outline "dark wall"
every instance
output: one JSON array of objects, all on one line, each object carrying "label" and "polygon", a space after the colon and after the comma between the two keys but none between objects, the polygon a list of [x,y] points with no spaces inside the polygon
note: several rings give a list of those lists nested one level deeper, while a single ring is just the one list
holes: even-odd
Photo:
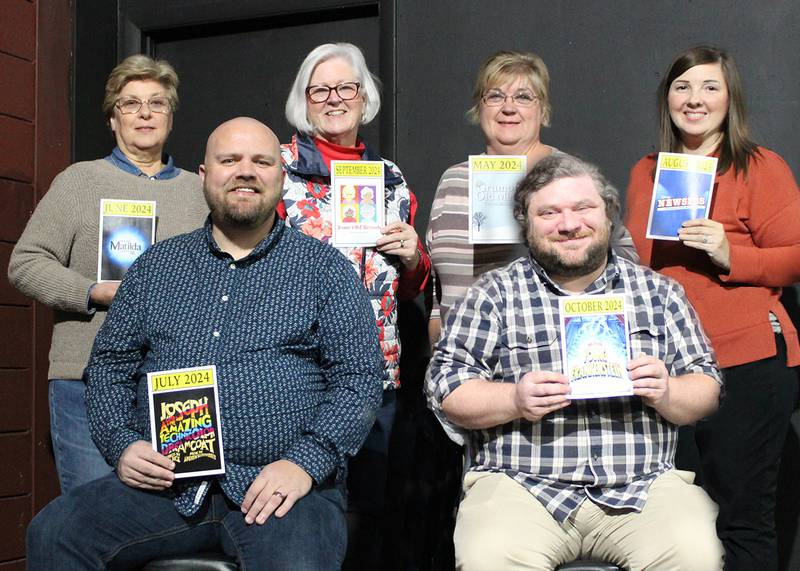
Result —
[{"label": "dark wall", "polygon": [[[236,0],[74,0],[76,13],[75,60],[75,159],[90,159],[107,154],[112,142],[99,110],[105,76],[122,57],[139,50],[173,59],[183,77],[182,102],[169,147],[185,168],[195,168],[208,130],[218,120],[246,112],[271,122],[285,139],[288,132],[280,117],[295,67],[317,41],[347,41],[379,46],[380,54],[367,53],[367,60],[384,82],[384,105],[377,123],[364,133],[402,168],[419,198],[417,230],[423,234],[438,178],[447,167],[485,149],[480,130],[465,120],[475,74],[482,60],[499,49],[534,50],[548,63],[552,78],[553,125],[542,133],[543,141],[596,162],[623,192],[631,165],[656,146],[655,90],[665,68],[679,49],[710,41],[729,49],[740,62],[755,140],[778,151],[800,176],[800,138],[794,135],[800,114],[800,1],[766,0],[757,5],[739,0],[613,1],[496,0],[489,2],[454,0]],[[449,449],[436,422],[425,412],[420,389],[425,366],[424,317],[415,305],[400,309],[404,331],[403,380],[393,441],[391,491],[392,541],[384,547],[395,568],[452,568],[452,489],[446,464],[460,461],[459,452]],[[800,503],[796,483],[800,474],[800,441],[795,430],[789,437],[781,491],[781,542],[783,569],[800,568],[800,541],[794,541]],[[225,97],[234,81],[237,97]]]},{"label": "dark wall", "polygon": [[545,0],[474,2],[403,0],[398,2],[397,85],[397,160],[417,192],[422,213],[428,212],[438,178],[447,167],[484,148],[480,129],[467,123],[463,113],[471,106],[470,93],[479,64],[496,50],[509,49],[533,51],[543,57],[551,72],[552,126],[542,131],[542,141],[595,162],[623,192],[630,168],[639,157],[655,148],[656,128],[655,92],[661,75],[679,49],[707,41],[728,48],[734,55],[742,72],[753,131],[757,141],[778,151],[799,175],[800,171],[800,139],[796,135],[800,111],[800,4],[795,0],[771,0],[755,5],[749,2],[676,0],[672,2],[638,1],[599,2],[588,0],[554,2]]}]

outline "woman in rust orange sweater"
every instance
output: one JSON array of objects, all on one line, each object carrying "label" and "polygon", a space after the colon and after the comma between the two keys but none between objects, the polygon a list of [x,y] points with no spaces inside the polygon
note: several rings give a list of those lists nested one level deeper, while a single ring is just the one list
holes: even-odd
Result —
[{"label": "woman in rust orange sweater", "polygon": [[646,156],[633,167],[627,195],[626,223],[643,262],[682,283],[711,340],[726,378],[724,403],[713,417],[697,424],[696,435],[705,485],[720,507],[717,528],[726,550],[725,569],[777,569],[774,505],[780,455],[799,388],[796,367],[800,362],[798,335],[779,299],[783,288],[800,280],[800,190],[787,164],[775,153],[752,142],[748,136],[741,82],[732,58],[722,50],[706,45],[685,50],[674,60],[659,86],[660,142],[661,151],[717,156],[718,166],[709,218],[686,221],[678,233],[678,242],[649,240],[645,237],[656,166],[656,154]]}]

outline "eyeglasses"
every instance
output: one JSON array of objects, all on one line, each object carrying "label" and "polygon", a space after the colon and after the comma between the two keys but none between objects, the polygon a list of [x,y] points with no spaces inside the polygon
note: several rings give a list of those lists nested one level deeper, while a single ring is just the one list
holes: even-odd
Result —
[{"label": "eyeglasses", "polygon": [[146,104],[152,113],[165,114],[171,112],[171,104],[168,98],[159,96],[143,101],[137,98],[131,97],[124,97],[117,100],[115,104],[122,114],[134,114],[139,112],[142,106]]},{"label": "eyeglasses", "polygon": [[347,101],[355,99],[358,95],[361,86],[359,82],[343,82],[333,87],[318,85],[309,86],[306,90],[306,95],[311,102],[318,103],[323,103],[328,100],[332,91],[335,91],[338,97],[343,100]]},{"label": "eyeglasses", "polygon": [[484,105],[492,107],[504,105],[506,100],[510,97],[514,104],[520,107],[531,107],[538,101],[538,97],[528,90],[522,90],[518,91],[512,95],[507,95],[503,92],[499,90],[494,89],[486,92],[481,99]]}]

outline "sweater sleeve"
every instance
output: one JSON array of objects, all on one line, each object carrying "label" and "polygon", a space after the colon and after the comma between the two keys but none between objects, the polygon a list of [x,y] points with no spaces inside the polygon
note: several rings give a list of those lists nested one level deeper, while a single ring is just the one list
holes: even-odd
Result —
[{"label": "sweater sleeve", "polygon": [[[444,199],[444,181],[447,170],[442,176],[437,186],[432,205],[425,240],[428,252],[432,254],[437,237],[436,233],[439,222],[439,216],[441,216],[441,203]],[[431,259],[431,267],[430,278],[432,287],[426,289],[426,307],[430,307],[429,320],[441,320],[441,309],[439,300],[441,296],[440,282],[435,268]]]},{"label": "sweater sleeve", "polygon": [[[421,240],[418,240],[418,249],[420,257],[419,264],[412,270],[405,270],[401,273],[398,286],[397,295],[399,299],[404,300],[414,299],[424,290],[431,271],[431,264],[430,259],[424,248]],[[416,198],[413,192],[409,190],[410,198],[410,213],[408,223],[413,227],[415,223],[415,218],[418,205]]]},{"label": "sweater sleeve", "polygon": [[84,379],[87,383],[86,404],[91,435],[98,448],[109,463],[116,466],[122,453],[129,445],[138,440],[149,440],[149,437],[134,430],[138,382],[137,371],[143,360],[146,347],[143,331],[144,309],[147,305],[145,263],[148,257],[146,252],[131,267],[125,275],[104,323],[96,337],[90,360],[84,372]]},{"label": "sweater sleeve", "polygon": [[366,293],[346,259],[336,254],[324,267],[329,268],[318,286],[322,295],[318,323],[320,366],[324,373],[326,384],[325,394],[312,421],[303,428],[303,435],[281,456],[303,468],[319,485],[337,468],[345,466],[346,459],[358,451],[373,423],[382,395],[383,356],[379,346],[374,315]]},{"label": "sweater sleeve", "polygon": [[740,202],[738,216],[748,226],[753,243],[730,243],[730,272],[719,275],[722,281],[769,287],[784,287],[800,281],[800,223],[800,191],[789,167],[778,155],[765,149],[761,149],[761,156],[751,162],[748,179],[744,182],[746,194]]},{"label": "sweater sleeve", "polygon": [[24,294],[52,308],[74,313],[91,314],[87,301],[89,289],[95,281],[68,267],[73,245],[81,223],[81,215],[87,205],[79,205],[79,198],[83,189],[74,167],[70,167],[55,178],[49,190],[37,206],[24,231],[12,252],[8,269],[9,282]]}]

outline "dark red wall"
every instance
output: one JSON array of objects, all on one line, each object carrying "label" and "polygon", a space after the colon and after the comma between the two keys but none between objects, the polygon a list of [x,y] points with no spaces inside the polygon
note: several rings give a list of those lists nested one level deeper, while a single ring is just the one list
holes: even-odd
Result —
[{"label": "dark red wall", "polygon": [[33,209],[57,173],[69,164],[71,135],[69,89],[71,42],[71,6],[69,0],[1,0],[0,7],[0,381],[0,542],[0,571],[25,568],[25,529],[31,516],[59,492],[50,448],[47,397],[47,356],[51,323],[50,311],[22,296],[8,284],[6,273],[8,258]]}]

